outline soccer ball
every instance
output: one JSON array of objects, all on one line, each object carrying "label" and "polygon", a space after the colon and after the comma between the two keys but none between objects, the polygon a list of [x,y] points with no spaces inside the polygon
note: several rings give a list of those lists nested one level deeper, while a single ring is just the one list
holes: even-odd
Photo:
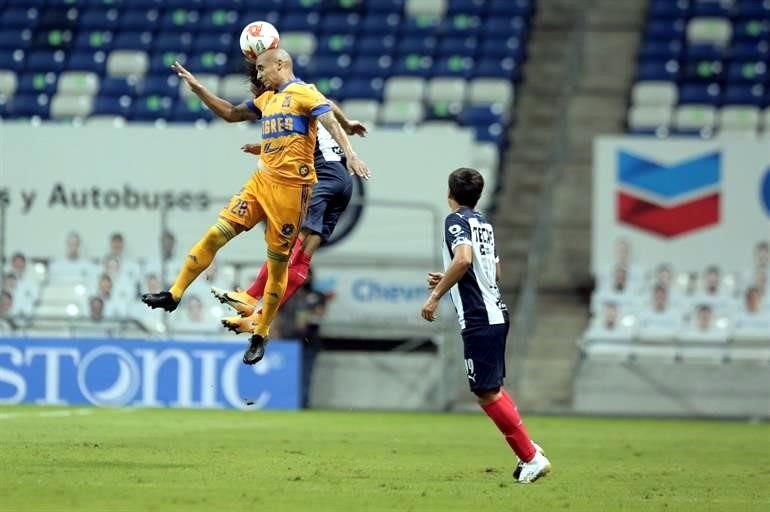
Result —
[{"label": "soccer ball", "polygon": [[242,52],[249,61],[256,61],[257,56],[268,49],[277,48],[279,43],[279,34],[277,30],[271,23],[264,21],[255,21],[247,25],[242,31],[240,38],[240,44]]}]

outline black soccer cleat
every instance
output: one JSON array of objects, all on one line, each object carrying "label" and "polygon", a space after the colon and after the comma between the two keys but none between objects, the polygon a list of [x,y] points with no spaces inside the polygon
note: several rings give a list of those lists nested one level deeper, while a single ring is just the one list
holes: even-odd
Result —
[{"label": "black soccer cleat", "polygon": [[265,353],[266,339],[260,335],[254,334],[250,339],[250,344],[246,351],[244,352],[243,359],[244,364],[251,365],[255,364],[263,358]]},{"label": "black soccer cleat", "polygon": [[179,302],[175,301],[171,293],[167,291],[156,293],[149,293],[143,294],[141,300],[148,306],[153,309],[160,308],[168,312],[174,311],[179,306]]}]

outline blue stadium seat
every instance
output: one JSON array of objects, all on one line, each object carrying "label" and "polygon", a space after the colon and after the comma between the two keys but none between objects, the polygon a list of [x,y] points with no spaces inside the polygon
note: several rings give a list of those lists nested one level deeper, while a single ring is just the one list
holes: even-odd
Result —
[{"label": "blue stadium seat", "polygon": [[524,40],[528,33],[528,26],[525,18],[519,17],[513,17],[511,18],[488,18],[484,24],[484,32],[487,37],[492,37],[496,38],[516,36]]},{"label": "blue stadium seat", "polygon": [[40,13],[39,9],[33,8],[28,8],[13,7],[4,9],[0,17],[0,27],[9,28],[28,28],[32,29],[36,27],[39,21]]},{"label": "blue stadium seat", "polygon": [[238,36],[240,35],[240,31],[248,24],[255,21],[266,21],[272,23],[274,26],[279,27],[281,32],[290,30],[285,29],[284,20],[279,10],[249,10],[245,12],[241,12],[237,25],[238,29],[236,31]]},{"label": "blue stadium seat", "polygon": [[99,94],[94,101],[93,115],[110,115],[126,117],[130,116],[132,104],[134,100],[128,95],[107,95]]},{"label": "blue stadium seat", "polygon": [[509,58],[499,59],[493,58],[486,58],[476,61],[476,65],[472,70],[471,76],[475,78],[480,77],[502,78],[517,81],[521,80],[521,68],[514,58]]},{"label": "blue stadium seat", "polygon": [[637,70],[637,81],[677,81],[680,73],[680,66],[678,62],[674,60],[644,60],[639,63]]},{"label": "blue stadium seat", "polygon": [[389,55],[384,55],[377,57],[359,57],[355,59],[351,67],[351,76],[359,79],[386,78],[393,74],[392,64],[393,60]]},{"label": "blue stadium seat", "polygon": [[680,40],[675,39],[670,41],[657,40],[651,41],[644,41],[640,47],[638,55],[640,59],[653,59],[664,60],[677,59],[684,54],[684,46]]},{"label": "blue stadium seat", "polygon": [[23,49],[4,50],[0,49],[0,69],[12,70],[18,72],[23,69],[25,60],[27,55]]},{"label": "blue stadium seat", "polygon": [[397,75],[412,76],[426,78],[430,77],[432,73],[433,61],[431,57],[420,54],[409,54],[400,57],[395,63],[392,70],[392,75]]},{"label": "blue stadium seat", "polygon": [[344,88],[345,80],[339,76],[325,75],[320,75],[315,77],[311,83],[313,83],[319,91],[327,97],[339,99],[340,98],[339,91]]},{"label": "blue stadium seat", "polygon": [[490,0],[488,4],[488,13],[492,16],[530,16],[533,11],[533,0]]},{"label": "blue stadium seat", "polygon": [[211,111],[203,107],[202,103],[196,98],[178,99],[174,107],[169,120],[173,122],[192,122],[200,120],[209,121],[214,117]]},{"label": "blue stadium seat", "polygon": [[359,13],[365,11],[367,0],[322,0],[322,10],[325,12],[357,12]]},{"label": "blue stadium seat", "polygon": [[36,95],[28,95],[16,94],[5,104],[5,115],[8,117],[28,117],[37,116],[46,119],[49,117],[50,97],[44,94]]},{"label": "blue stadium seat", "polygon": [[160,33],[155,37],[154,44],[154,50],[157,52],[164,52],[173,51],[183,53],[189,53],[192,47],[193,37],[192,33],[182,32],[175,32],[171,33]]},{"label": "blue stadium seat", "polygon": [[[131,0],[83,0],[85,5],[90,8],[119,8]],[[142,7],[142,0],[135,0],[131,2],[133,7]]]},{"label": "blue stadium seat", "polygon": [[764,107],[768,105],[768,99],[766,93],[770,90],[763,85],[759,84],[752,85],[744,84],[732,84],[728,86],[724,96],[724,103],[731,105],[751,105],[759,107]]},{"label": "blue stadium seat", "polygon": [[92,52],[90,51],[79,51],[71,54],[67,67],[68,70],[91,71],[103,76],[106,71],[106,64],[107,56],[105,52],[101,51]]},{"label": "blue stadium seat", "polygon": [[321,23],[321,31],[326,34],[351,33],[355,33],[361,21],[361,17],[357,14],[329,14],[324,17]]},{"label": "blue stadium seat", "polygon": [[[767,41],[770,37],[770,18],[764,19],[755,19],[738,22],[733,24],[733,41]],[[770,12],[766,15],[770,16]]]},{"label": "blue stadium seat", "polygon": [[690,0],[680,0],[676,1],[672,0],[652,0],[649,5],[648,10],[648,16],[653,19],[686,18],[690,11]]},{"label": "blue stadium seat", "polygon": [[397,52],[399,55],[418,54],[433,56],[438,43],[438,39],[433,36],[407,36],[397,41]]},{"label": "blue stadium seat", "polygon": [[58,50],[56,51],[35,51],[30,53],[26,58],[25,69],[32,71],[46,72],[51,71],[59,72],[63,70],[65,65],[66,55],[64,51]]},{"label": "blue stadium seat", "polygon": [[730,3],[711,0],[694,0],[692,7],[692,17],[729,17],[730,13]]},{"label": "blue stadium seat", "polygon": [[89,50],[94,51],[98,50],[109,51],[112,47],[112,42],[114,38],[114,34],[110,31],[87,31],[83,30],[78,33],[72,48],[76,51],[85,51]]},{"label": "blue stadium seat", "polygon": [[366,5],[369,12],[387,13],[398,13],[400,14],[404,12],[405,0],[378,0],[375,2],[370,2]]},{"label": "blue stadium seat", "polygon": [[437,77],[447,77],[470,78],[474,65],[474,59],[470,57],[466,57],[458,55],[453,55],[448,57],[443,57],[437,60],[432,70],[431,75]]},{"label": "blue stadium seat", "polygon": [[200,10],[204,8],[204,0],[163,0],[163,5],[167,10],[176,9],[185,9]]},{"label": "blue stadium seat", "polygon": [[340,99],[368,99],[382,101],[384,88],[384,80],[379,78],[371,79],[365,79],[355,78],[346,80],[342,88],[337,92]]},{"label": "blue stadium seat", "polygon": [[687,46],[686,53],[686,58],[689,60],[723,60],[727,55],[727,50],[719,46],[704,44],[691,44]]},{"label": "blue stadium seat", "polygon": [[322,4],[321,0],[284,0],[283,5],[285,12],[297,12],[301,13],[310,11],[315,12],[320,11]]},{"label": "blue stadium seat", "polygon": [[28,50],[32,45],[32,38],[33,34],[30,29],[0,29],[0,50],[6,50],[21,49]]},{"label": "blue stadium seat", "polygon": [[[240,11],[248,8],[249,0],[204,0],[203,3],[204,8],[212,10],[213,9],[218,9],[235,10]],[[259,0],[260,7],[266,10],[272,10],[279,9],[282,4],[282,0]]]},{"label": "blue stadium seat", "polygon": [[172,72],[170,66],[176,61],[178,61],[184,65],[189,57],[187,53],[171,52],[155,52],[150,59],[149,73],[155,75],[165,75]]},{"label": "blue stadium seat", "polygon": [[356,42],[356,50],[359,56],[377,56],[386,54],[390,54],[395,51],[396,45],[396,38],[393,36],[371,36],[367,37],[359,37]]},{"label": "blue stadium seat", "polygon": [[222,34],[201,34],[193,39],[192,53],[215,52],[228,52],[233,46],[238,44],[238,41],[234,41],[232,36],[228,33]]},{"label": "blue stadium seat", "polygon": [[116,31],[119,27],[119,12],[116,8],[106,9],[97,8],[99,9],[89,9],[83,12],[79,19],[79,28],[82,30],[107,31]]},{"label": "blue stadium seat", "polygon": [[471,106],[464,108],[458,117],[460,124],[464,126],[488,126],[497,123],[502,124],[502,113],[499,108],[491,105]]},{"label": "blue stadium seat", "polygon": [[32,51],[42,50],[40,51],[48,50],[52,51],[57,49],[68,50],[73,42],[73,32],[70,30],[62,30],[55,29],[51,30],[37,30],[32,40]]},{"label": "blue stadium seat", "polygon": [[482,13],[486,7],[486,0],[449,0],[447,8],[447,14],[452,15],[464,13]]},{"label": "blue stadium seat", "polygon": [[467,37],[480,35],[482,31],[482,19],[478,16],[474,16],[463,14],[458,14],[451,17],[445,18],[441,23],[438,30],[444,37]]},{"label": "blue stadium seat", "polygon": [[[146,10],[153,9],[159,9],[163,7],[167,4],[162,0],[119,0],[119,6],[125,9],[125,8],[142,9]],[[105,4],[109,4],[111,0],[94,0],[98,3]]]},{"label": "blue stadium seat", "polygon": [[37,28],[46,30],[55,29],[64,30],[69,29],[71,30],[77,28],[78,24],[79,10],[71,8],[53,7],[55,8],[47,8],[40,13],[40,17]]},{"label": "blue stadium seat", "polygon": [[644,36],[646,40],[669,40],[681,38],[685,35],[686,23],[681,19],[675,19],[677,20],[653,21],[648,24]]},{"label": "blue stadium seat", "polygon": [[480,45],[479,56],[483,56],[486,58],[499,58],[512,57],[518,60],[523,60],[525,53],[525,42],[515,35],[510,37],[497,39],[489,38],[483,40]]},{"label": "blue stadium seat", "polygon": [[305,73],[306,77],[337,76],[345,76],[349,74],[351,63],[351,59],[349,55],[344,55],[337,56],[319,56],[312,59],[309,63]]},{"label": "blue stadium seat", "polygon": [[315,12],[309,12],[311,13],[299,14],[292,13],[284,15],[281,19],[280,28],[281,33],[288,32],[311,32],[315,33],[319,30],[320,20],[319,14]]},{"label": "blue stadium seat", "polygon": [[687,63],[684,70],[684,79],[688,81],[714,82],[723,80],[726,72],[724,62],[720,60],[695,60]]},{"label": "blue stadium seat", "polygon": [[138,32],[155,30],[159,27],[160,21],[160,12],[156,9],[140,9],[138,10],[131,9],[121,12],[119,22],[120,31],[134,31]]},{"label": "blue stadium seat", "polygon": [[204,11],[202,15],[202,19],[198,29],[205,33],[231,33],[240,32],[243,27],[239,25],[239,12],[236,10],[229,10],[220,8],[218,9]]},{"label": "blue stadium seat", "polygon": [[137,91],[140,96],[148,96],[155,95],[160,96],[177,97],[179,93],[180,79],[174,74],[169,73],[165,75],[149,76],[136,86]]},{"label": "blue stadium seat", "polygon": [[6,0],[5,5],[10,8],[34,8],[41,9],[45,7],[48,2],[45,0]]},{"label": "blue stadium seat", "polygon": [[118,97],[123,96],[133,96],[137,94],[137,86],[138,82],[136,79],[116,78],[109,77],[101,79],[99,95],[104,96]]},{"label": "blue stadium seat", "polygon": [[770,44],[765,41],[739,41],[734,43],[730,51],[730,56],[735,59],[746,60],[767,60],[770,55]]},{"label": "blue stadium seat", "polygon": [[172,10],[167,10],[160,22],[160,30],[164,32],[174,31],[181,32],[188,32],[199,33],[198,26],[201,22],[201,17],[198,11],[179,8]]},{"label": "blue stadium seat", "polygon": [[56,91],[58,80],[58,74],[51,72],[46,73],[24,73],[19,78],[16,94],[38,95],[39,94],[53,95]]},{"label": "blue stadium seat", "polygon": [[753,18],[770,20],[770,4],[763,2],[760,0],[738,0],[737,5],[731,12],[731,16],[738,19],[747,18]]},{"label": "blue stadium seat", "polygon": [[679,91],[678,98],[679,104],[706,104],[717,105],[721,104],[722,88],[718,83],[687,83],[679,87]]},{"label": "blue stadium seat", "polygon": [[115,35],[112,44],[112,49],[119,50],[140,50],[149,52],[152,47],[153,41],[153,33],[148,31],[143,32],[121,32]]},{"label": "blue stadium seat", "polygon": [[477,142],[490,142],[496,144],[499,148],[505,145],[505,130],[503,126],[499,124],[491,124],[493,125],[478,126],[474,126],[474,137]]},{"label": "blue stadium seat", "polygon": [[[478,40],[474,37],[468,37],[464,38],[445,38],[439,43],[436,54],[437,57],[456,55],[466,57],[473,57],[476,53],[478,49]],[[502,57],[508,54],[504,51],[494,55]],[[489,54],[484,52],[482,54],[489,57]]]},{"label": "blue stadium seat", "polygon": [[129,119],[136,121],[151,121],[159,119],[167,119],[171,117],[172,109],[174,105],[174,98],[170,97],[152,95],[150,96],[142,97],[133,102]]},{"label": "blue stadium seat", "polygon": [[433,35],[437,33],[441,22],[440,18],[428,17],[422,16],[420,17],[412,17],[406,18],[406,22],[401,24],[402,33],[404,37],[424,37]]},{"label": "blue stadium seat", "polygon": [[327,35],[321,38],[318,43],[315,54],[321,56],[334,55],[342,53],[351,53],[357,48],[355,36],[348,34],[334,34],[330,35]]},{"label": "blue stadium seat", "polygon": [[400,14],[390,13],[370,13],[362,19],[360,30],[360,35],[368,37],[378,35],[393,35],[398,32],[402,18]]},{"label": "blue stadium seat", "polygon": [[[205,52],[201,54],[195,54],[190,57],[185,65],[190,72],[197,73],[225,74],[227,69],[228,59],[228,55],[224,53]],[[241,60],[243,59],[241,55]]]},{"label": "blue stadium seat", "polygon": [[740,84],[745,83],[755,84],[760,83],[767,82],[770,77],[768,73],[768,67],[766,63],[762,61],[736,61],[731,63],[728,69],[727,76],[728,83]]}]

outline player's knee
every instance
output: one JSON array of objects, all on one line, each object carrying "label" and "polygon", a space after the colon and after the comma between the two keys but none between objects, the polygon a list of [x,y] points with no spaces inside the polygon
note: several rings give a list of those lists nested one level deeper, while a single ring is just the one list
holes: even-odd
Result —
[{"label": "player's knee", "polygon": [[476,395],[478,403],[483,406],[487,405],[494,402],[500,398],[501,394],[501,387],[497,387],[492,389],[479,390],[475,390],[474,393]]},{"label": "player's knee", "polygon": [[237,226],[222,219],[221,219],[207,231],[202,240],[202,243],[206,245],[208,249],[215,251],[222,247],[239,233]]}]

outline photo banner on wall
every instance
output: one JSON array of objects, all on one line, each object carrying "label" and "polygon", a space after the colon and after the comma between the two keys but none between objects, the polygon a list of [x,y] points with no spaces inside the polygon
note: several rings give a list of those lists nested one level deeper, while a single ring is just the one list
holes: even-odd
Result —
[{"label": "photo banner on wall", "polygon": [[616,240],[628,240],[634,262],[646,268],[665,262],[671,263],[676,269],[688,271],[702,270],[707,265],[716,264],[727,270],[740,271],[751,264],[755,243],[770,238],[770,143],[755,141],[673,139],[669,140],[635,137],[600,137],[594,143],[592,235],[592,266],[595,273],[608,269],[614,262]]}]

